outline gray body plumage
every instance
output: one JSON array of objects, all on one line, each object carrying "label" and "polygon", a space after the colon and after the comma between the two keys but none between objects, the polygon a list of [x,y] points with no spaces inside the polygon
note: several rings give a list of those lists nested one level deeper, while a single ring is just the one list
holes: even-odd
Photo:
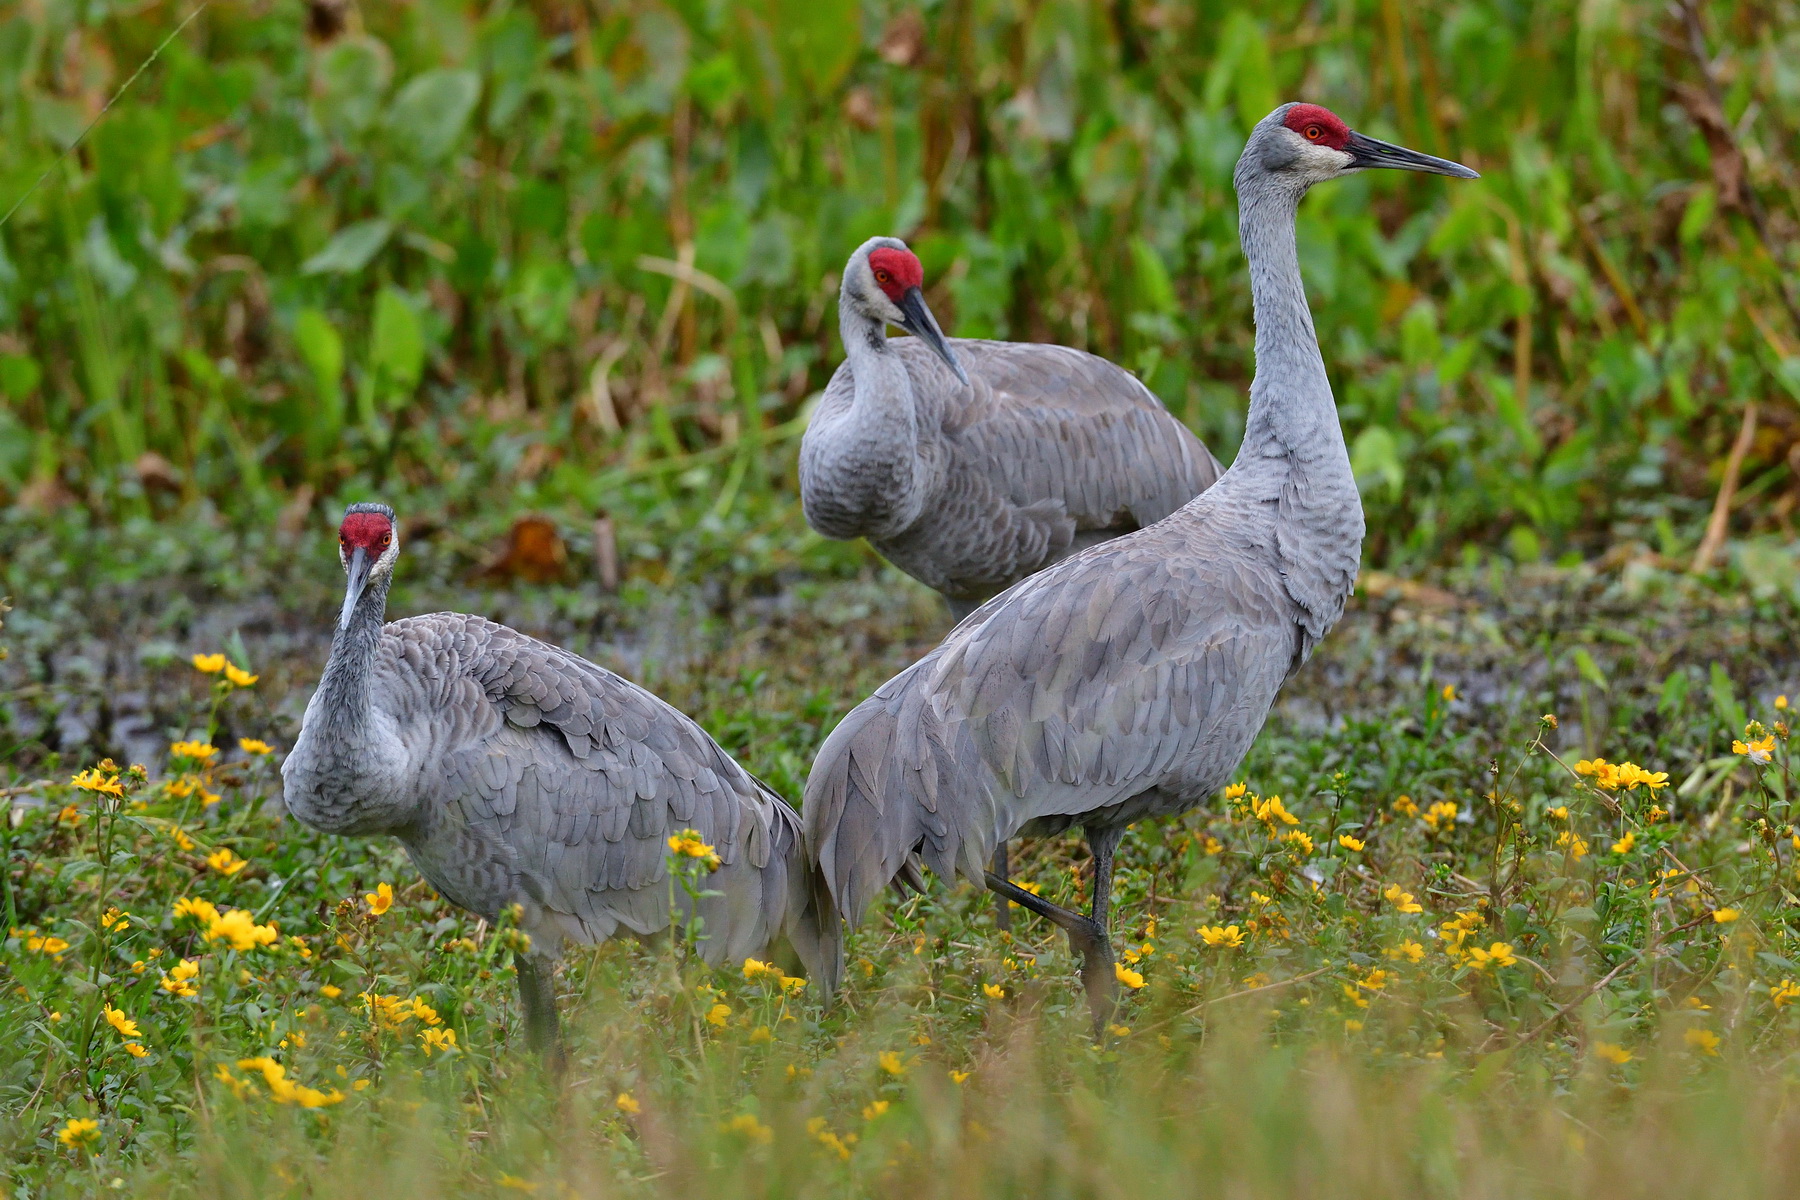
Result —
[{"label": "gray body plumage", "polygon": [[684,913],[689,902],[667,877],[668,837],[690,827],[714,846],[723,864],[703,884],[720,895],[702,900],[702,953],[710,962],[759,954],[783,933],[812,970],[836,955],[837,923],[814,902],[812,869],[801,853],[799,818],[783,800],[738,764],[694,722],[644,689],[586,660],[479,617],[445,612],[381,624],[387,578],[372,581],[336,640],[320,688],[309,703],[300,736],[283,766],[287,807],[314,829],[341,834],[394,834],[431,885],[457,905],[488,918],[517,902],[538,955],[553,956],[565,941],[594,944],[624,932],[647,936],[669,927],[671,892]]},{"label": "gray body plumage", "polygon": [[1299,272],[1295,238],[1297,204],[1311,183],[1343,173],[1343,164],[1283,134],[1284,107],[1258,125],[1238,166],[1241,234],[1254,296],[1256,371],[1243,445],[1229,471],[1165,520],[1064,559],[981,606],[932,651],[855,708],[828,737],[815,761],[803,804],[808,851],[818,859],[839,912],[854,925],[872,897],[919,858],[935,872],[980,880],[992,848],[1018,832],[1052,832],[1077,824],[1103,836],[1141,818],[1186,811],[1232,779],[1281,689],[1339,619],[1358,570],[1365,521]]},{"label": "gray body plumage", "polygon": [[888,339],[880,317],[869,315],[856,299],[859,258],[852,257],[839,310],[847,359],[833,375],[809,423],[800,451],[800,484],[806,520],[819,533],[834,538],[864,537],[891,563],[944,595],[959,618],[1003,589],[1085,547],[1154,524],[1218,479],[1222,468],[1200,441],[1132,374],[1101,358],[1062,346],[948,338],[969,379],[965,384],[919,337]]}]

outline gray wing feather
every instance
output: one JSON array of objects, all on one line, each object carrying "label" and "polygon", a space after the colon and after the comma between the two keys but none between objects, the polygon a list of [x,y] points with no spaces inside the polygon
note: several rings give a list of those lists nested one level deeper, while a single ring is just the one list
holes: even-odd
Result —
[{"label": "gray wing feather", "polygon": [[533,899],[542,929],[581,942],[601,941],[623,930],[645,935],[668,927],[667,838],[692,827],[718,852],[722,865],[706,885],[721,895],[701,900],[705,956],[715,961],[761,953],[778,934],[788,936],[812,972],[830,974],[839,955],[838,922],[825,906],[816,874],[800,853],[801,821],[783,799],[746,771],[692,720],[642,688],[582,658],[480,618],[451,613],[392,622],[383,634],[396,648],[378,682],[389,704],[405,709],[420,729],[406,744],[417,748],[423,815],[402,837],[420,868],[447,897],[490,917],[519,891]]}]

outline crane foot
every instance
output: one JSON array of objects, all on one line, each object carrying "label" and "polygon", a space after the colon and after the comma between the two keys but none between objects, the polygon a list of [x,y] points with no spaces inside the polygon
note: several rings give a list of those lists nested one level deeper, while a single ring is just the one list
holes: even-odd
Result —
[{"label": "crane foot", "polygon": [[1095,1036],[1100,1038],[1115,1010],[1116,998],[1114,959],[1106,929],[1090,917],[1062,907],[1031,893],[989,870],[984,877],[990,890],[1055,923],[1067,933],[1072,952],[1079,955],[1082,962],[1080,973],[1094,1022]]}]

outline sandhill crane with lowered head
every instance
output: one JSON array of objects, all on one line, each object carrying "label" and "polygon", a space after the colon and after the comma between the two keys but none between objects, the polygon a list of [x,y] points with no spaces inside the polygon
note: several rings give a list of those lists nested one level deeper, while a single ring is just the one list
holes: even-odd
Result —
[{"label": "sandhill crane with lowered head", "polygon": [[[1475,179],[1469,168],[1357,134],[1324,107],[1286,103],[1256,125],[1236,168],[1240,229],[1253,294],[1256,370],[1241,451],[1219,481],[1158,524],[1068,557],[981,606],[930,653],[877,690],[829,734],[814,763],[803,804],[808,852],[817,858],[839,913],[854,926],[876,892],[898,879],[920,887],[919,862],[941,875],[965,874],[1067,930],[1097,1024],[1110,1012],[1115,980],[1107,922],[1115,848],[1129,823],[1195,808],[1230,779],[1248,752],[1279,691],[1338,620],[1355,581],[1364,529],[1362,508],[1302,283],[1294,234],[1298,204],[1311,185],[1377,166]],[[1053,833],[1081,825],[1093,858],[1092,911],[1087,916],[1049,902],[984,869],[993,848],[1017,832]]]},{"label": "sandhill crane with lowered head", "polygon": [[692,828],[720,860],[698,905],[701,955],[712,962],[756,955],[784,935],[812,973],[835,969],[840,929],[801,846],[800,819],[780,797],[744,769],[692,720],[641,687],[568,652],[477,616],[439,613],[382,623],[399,545],[393,510],[366,502],[350,506],[339,530],[339,555],[349,583],[323,677],[306,710],[301,733],[283,766],[286,806],[303,824],[331,834],[395,834],[427,881],[454,904],[489,919],[517,903],[530,951],[515,955],[528,1040],[555,1063],[562,1061],[551,969],[565,942],[596,943],[619,934],[653,935],[671,925],[671,893],[684,918],[691,902],[667,880],[669,839]]},{"label": "sandhill crane with lowered head", "polygon": [[[1159,521],[1214,482],[1222,468],[1208,450],[1135,376],[1102,358],[1064,346],[945,338],[922,297],[922,264],[901,239],[876,236],[856,249],[844,270],[838,313],[846,360],[832,376],[803,436],[799,464],[803,508],[810,526],[829,538],[865,537],[890,563],[943,594],[957,620],[1009,586],[1080,549]],[[914,336],[888,340],[890,323]]]}]

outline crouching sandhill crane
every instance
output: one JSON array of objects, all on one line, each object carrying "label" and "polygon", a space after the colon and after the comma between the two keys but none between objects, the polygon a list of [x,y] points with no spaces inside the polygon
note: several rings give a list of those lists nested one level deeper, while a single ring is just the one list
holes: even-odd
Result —
[{"label": "crouching sandhill crane", "polygon": [[[828,538],[865,537],[889,562],[944,595],[956,620],[1013,583],[1084,547],[1157,522],[1213,483],[1222,468],[1200,441],[1133,375],[1104,359],[1063,346],[945,338],[922,297],[922,264],[900,239],[877,236],[853,252],[842,277],[838,315],[846,360],[832,376],[803,436],[799,464],[803,508],[810,526]],[[888,340],[889,323],[915,336]]]},{"label": "crouching sandhill crane", "polygon": [[[1193,808],[1228,781],[1246,755],[1279,690],[1339,619],[1358,569],[1364,516],[1302,284],[1294,236],[1297,205],[1311,185],[1361,169],[1384,166],[1474,179],[1467,167],[1366,138],[1320,106],[1288,103],[1257,124],[1236,167],[1241,236],[1254,300],[1256,370],[1242,448],[1220,480],[1161,523],[1069,557],[983,605],[930,653],[876,691],[831,732],[815,761],[803,804],[808,852],[817,858],[839,913],[854,926],[875,893],[897,878],[920,887],[919,859],[945,877],[959,871],[1067,930],[1097,1023],[1110,1009],[1114,979],[1107,924],[1114,851],[1128,823]],[[994,846],[1017,832],[1054,833],[1079,824],[1085,831],[1094,862],[1092,915],[1065,910],[982,868]]]},{"label": "crouching sandhill crane", "polygon": [[799,818],[781,798],[745,770],[690,719],[646,690],[573,654],[477,616],[441,612],[382,624],[399,545],[391,508],[367,503],[350,506],[339,531],[339,554],[349,583],[325,671],[283,769],[286,807],[305,825],[331,834],[395,834],[425,878],[454,904],[489,919],[516,902],[531,952],[515,956],[529,1042],[556,1063],[561,1057],[551,968],[565,941],[594,944],[621,933],[651,935],[670,927],[672,892],[685,916],[689,901],[667,878],[668,839],[689,827],[714,848],[720,862],[699,905],[701,955],[713,962],[756,955],[782,935],[815,975],[836,969],[840,930],[801,847]]}]

